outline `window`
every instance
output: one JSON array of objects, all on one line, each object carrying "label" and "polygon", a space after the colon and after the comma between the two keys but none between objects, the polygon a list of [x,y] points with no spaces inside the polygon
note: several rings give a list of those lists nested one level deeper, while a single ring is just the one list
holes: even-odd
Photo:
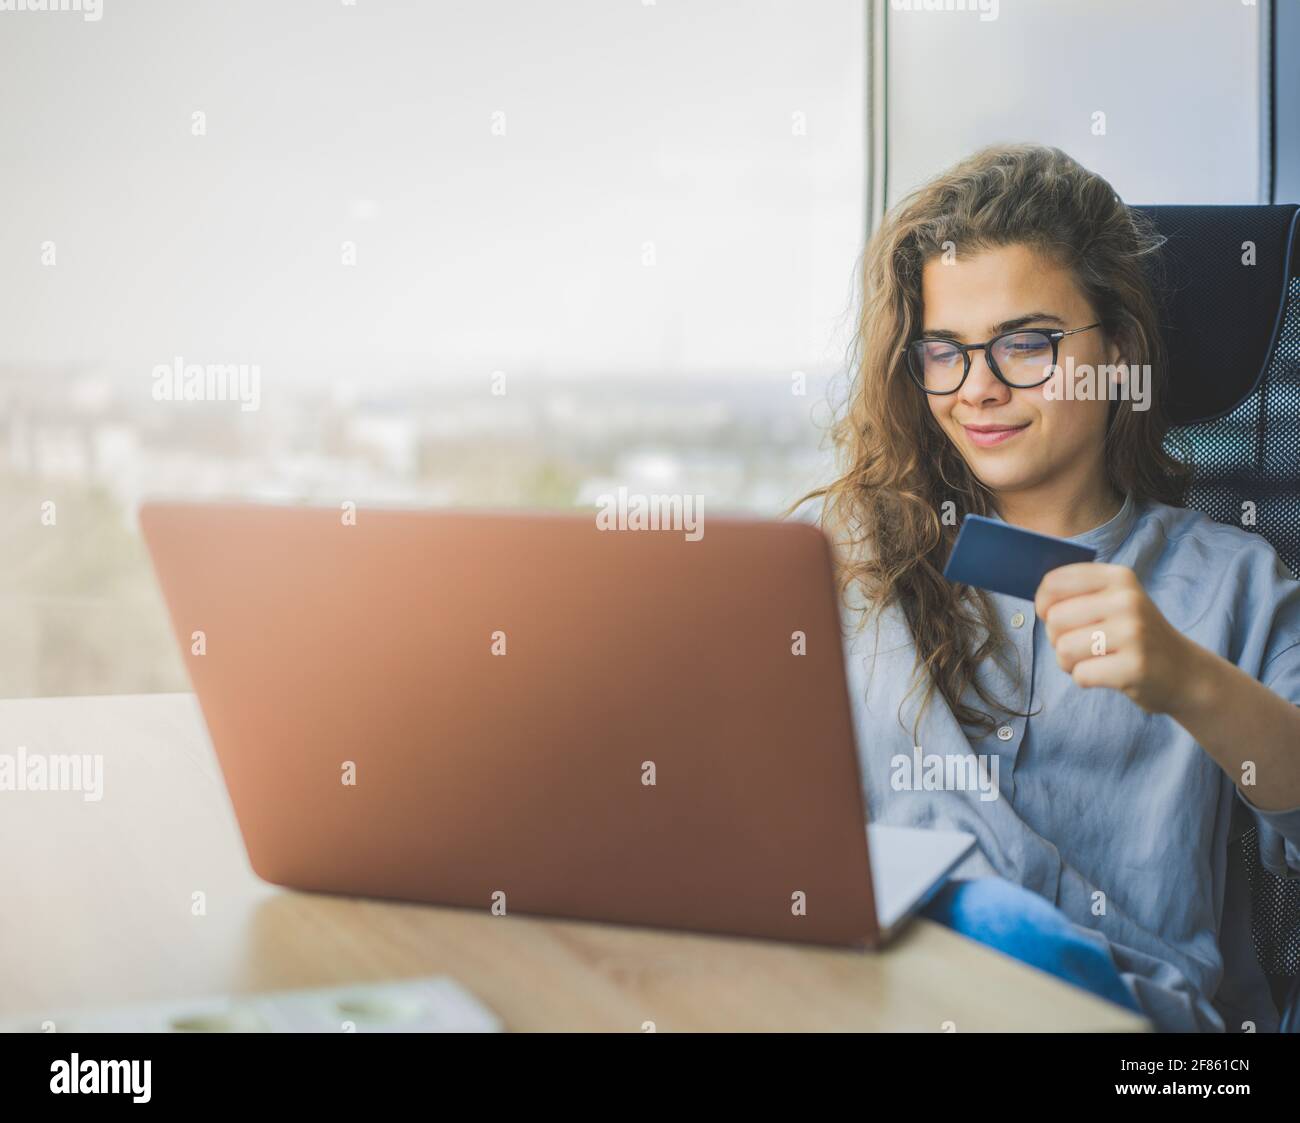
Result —
[{"label": "window", "polygon": [[6,327],[0,335],[0,483],[5,494],[0,626],[0,696],[186,689],[134,514],[141,497],[236,497],[328,503],[588,505],[608,485],[706,494],[711,506],[776,511],[824,474],[817,414],[825,382],[842,371],[852,326],[854,268],[864,238],[865,14],[861,0],[753,2],[357,3],[135,0],[104,6],[99,21],[71,12],[0,13],[0,142],[6,155],[0,235]]}]

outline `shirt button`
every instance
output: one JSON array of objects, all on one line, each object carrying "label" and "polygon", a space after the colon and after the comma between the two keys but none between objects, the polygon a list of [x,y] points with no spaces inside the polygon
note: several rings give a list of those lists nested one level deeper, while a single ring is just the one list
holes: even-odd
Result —
[{"label": "shirt button", "polygon": [[1024,625],[1026,618],[1023,612],[1018,611],[1013,614],[1010,621],[1013,628],[1018,629]]},{"label": "shirt button", "polygon": [[997,737],[1003,741],[1009,741],[1014,735],[1013,729],[1009,726],[1003,725],[997,731]]}]

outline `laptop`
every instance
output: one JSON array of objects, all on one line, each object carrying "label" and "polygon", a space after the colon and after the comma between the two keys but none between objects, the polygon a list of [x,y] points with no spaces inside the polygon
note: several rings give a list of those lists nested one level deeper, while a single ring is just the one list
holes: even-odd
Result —
[{"label": "laptop", "polygon": [[703,533],[602,528],[592,515],[327,508],[277,505],[147,503],[140,522],[254,872],[270,883],[298,890],[827,945],[876,948],[927,900],[975,842],[968,833],[867,826],[828,540],[807,523],[711,517]]}]

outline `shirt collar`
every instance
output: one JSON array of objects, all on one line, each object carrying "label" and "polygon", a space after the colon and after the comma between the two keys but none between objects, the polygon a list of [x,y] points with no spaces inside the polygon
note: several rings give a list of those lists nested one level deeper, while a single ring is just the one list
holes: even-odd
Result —
[{"label": "shirt collar", "polygon": [[1112,555],[1128,537],[1136,520],[1136,506],[1131,495],[1126,494],[1120,509],[1110,520],[1084,533],[1070,537],[1068,541],[1081,545],[1091,547],[1097,550],[1097,560],[1102,560]]},{"label": "shirt collar", "polygon": [[[1088,531],[1065,539],[1067,541],[1092,548],[1097,551],[1097,560],[1101,561],[1111,556],[1120,547],[1130,534],[1137,517],[1137,506],[1130,495],[1126,494],[1120,509],[1113,517],[1106,522]],[[1005,521],[995,512],[991,512],[991,516],[999,521]]]}]

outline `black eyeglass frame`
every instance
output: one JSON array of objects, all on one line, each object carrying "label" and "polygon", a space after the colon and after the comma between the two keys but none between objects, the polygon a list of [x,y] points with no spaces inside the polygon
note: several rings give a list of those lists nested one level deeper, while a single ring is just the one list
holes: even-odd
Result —
[{"label": "black eyeglass frame", "polygon": [[[944,396],[958,392],[968,377],[971,369],[971,352],[983,349],[990,369],[998,380],[1011,389],[1033,388],[1047,382],[1052,376],[1050,372],[1036,383],[1020,384],[1010,382],[998,368],[992,349],[1000,340],[1011,336],[1028,333],[1036,333],[1046,336],[1052,343],[1052,356],[1051,369],[1056,367],[1059,354],[1059,343],[1063,338],[1081,332],[1101,327],[1099,322],[1078,328],[1068,330],[1047,328],[1023,327],[1002,333],[983,343],[971,344],[960,344],[950,339],[938,337],[920,337],[912,341],[899,352],[905,357],[905,365],[914,382],[928,395]],[[924,385],[924,374],[914,371],[911,355],[912,349],[917,343],[945,343],[962,353],[964,367],[962,375],[956,386],[948,390],[931,390]]]}]

